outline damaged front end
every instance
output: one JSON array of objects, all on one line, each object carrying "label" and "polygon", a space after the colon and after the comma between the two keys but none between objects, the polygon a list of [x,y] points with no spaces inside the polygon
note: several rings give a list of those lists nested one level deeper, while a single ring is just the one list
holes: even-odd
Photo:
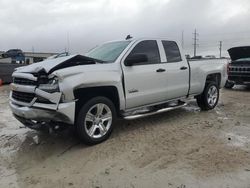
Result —
[{"label": "damaged front end", "polygon": [[31,128],[39,126],[46,124],[51,124],[51,122],[55,122],[58,124],[74,124],[74,117],[75,103],[74,101],[66,103],[62,101],[62,93],[60,90],[58,81],[57,77],[53,76],[49,76],[44,70],[41,70],[37,73],[25,73],[13,72],[13,82],[11,85],[10,102],[10,106],[12,111],[16,118],[20,121],[26,126]]},{"label": "damaged front end", "polygon": [[[74,99],[68,100],[64,100],[65,98],[63,87],[65,90],[65,85],[62,78],[59,79],[54,72],[60,69],[65,69],[74,66],[91,65],[89,64],[103,63],[102,61],[79,55],[72,55],[69,56],[53,59],[46,60],[42,62],[36,63],[19,69],[14,72],[12,76],[13,78],[13,82],[11,85],[10,102],[10,106],[13,113],[16,118],[26,126],[31,127],[29,128],[40,127],[45,125],[62,125],[69,124],[73,125],[75,120],[75,103]],[[72,75],[77,73],[72,72]]]}]

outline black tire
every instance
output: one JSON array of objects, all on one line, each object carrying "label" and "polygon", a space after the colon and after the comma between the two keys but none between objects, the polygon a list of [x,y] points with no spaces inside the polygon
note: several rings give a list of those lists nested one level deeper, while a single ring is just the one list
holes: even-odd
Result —
[{"label": "black tire", "polygon": [[226,81],[226,83],[224,87],[228,89],[232,89],[233,88],[235,84],[231,82]]},{"label": "black tire", "polygon": [[[209,82],[211,83],[207,83],[202,94],[196,97],[197,103],[200,108],[205,111],[213,109],[217,105],[219,98],[219,90],[218,85],[214,82]],[[215,99],[211,102],[210,103],[209,96],[210,96],[209,92],[211,88],[212,88],[216,89],[217,93],[217,95],[215,92],[216,99]]]},{"label": "black tire", "polygon": [[[86,144],[89,145],[93,145],[98,144],[108,139],[112,132],[114,127],[114,124],[116,120],[116,110],[114,105],[112,101],[109,99],[105,97],[95,97],[89,100],[83,105],[78,113],[78,115],[76,123],[76,127],[79,138]],[[104,109],[105,111],[106,109],[105,108],[109,109],[111,114],[112,119],[111,120],[111,126],[109,122],[109,127],[106,133],[100,137],[98,138],[91,137],[87,131],[87,127],[86,116],[89,111],[92,107],[94,111],[95,109],[96,108],[96,113],[95,118],[97,119],[97,118],[101,119],[97,114],[98,107],[95,107],[97,104],[106,105]],[[99,133],[101,136],[101,131],[100,127],[96,128],[94,132],[93,131],[93,136],[96,136],[94,135],[97,131],[98,134],[98,130],[99,128]],[[94,126],[99,126],[93,124],[98,124],[93,122],[92,123],[93,123],[90,129]],[[107,128],[104,124],[103,122],[101,123]],[[96,121],[100,121],[102,120],[94,120]],[[91,124],[91,121],[89,123]]]}]

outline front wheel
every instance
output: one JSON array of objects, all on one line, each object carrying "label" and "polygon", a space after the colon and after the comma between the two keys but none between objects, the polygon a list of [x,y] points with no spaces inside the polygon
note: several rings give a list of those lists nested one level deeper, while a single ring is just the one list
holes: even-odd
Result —
[{"label": "front wheel", "polygon": [[198,106],[202,109],[200,110],[209,110],[213,109],[217,105],[219,98],[219,89],[217,84],[213,82],[206,84],[205,88],[202,94],[198,96],[196,98]]},{"label": "front wheel", "polygon": [[100,143],[106,140],[110,136],[113,129],[113,125],[116,117],[116,113],[114,105],[108,98],[104,97],[94,97],[84,104],[80,110],[78,116],[76,124],[77,128],[77,132],[81,140],[85,143],[89,145],[92,145]]}]

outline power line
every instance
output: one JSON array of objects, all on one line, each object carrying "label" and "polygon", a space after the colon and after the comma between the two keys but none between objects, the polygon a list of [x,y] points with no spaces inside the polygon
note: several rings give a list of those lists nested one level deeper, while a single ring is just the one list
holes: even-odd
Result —
[{"label": "power line", "polygon": [[[231,48],[234,46],[240,46],[249,45],[250,41],[250,32],[248,36],[243,34],[242,35],[236,34],[239,33],[245,33],[243,32],[225,33],[225,35],[220,37],[215,37],[217,35],[213,34],[205,35],[199,36],[199,34],[195,28],[194,33],[191,34],[193,35],[192,42],[188,40],[185,44],[185,50],[191,52],[192,54],[191,50],[193,49],[194,56],[197,56],[197,50],[198,46],[200,50],[203,54],[205,52],[214,53],[219,49],[218,53],[215,53],[220,57],[222,57],[224,53],[225,55],[227,50],[227,49]],[[236,36],[228,36],[224,36],[227,34],[233,34]],[[212,38],[211,38],[213,35],[214,37]],[[209,35],[211,36],[210,38]]]}]

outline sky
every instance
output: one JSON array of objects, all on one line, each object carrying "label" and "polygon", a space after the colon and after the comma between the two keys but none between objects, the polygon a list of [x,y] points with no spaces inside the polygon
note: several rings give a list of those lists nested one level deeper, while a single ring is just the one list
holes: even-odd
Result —
[{"label": "sky", "polygon": [[123,39],[129,34],[136,38],[145,37],[165,38],[171,40],[176,40],[181,41],[183,31],[183,36],[184,42],[183,49],[186,54],[193,55],[193,34],[195,29],[199,32],[197,54],[200,55],[219,55],[219,41],[222,41],[222,52],[223,56],[227,56],[227,49],[234,46],[245,45],[250,45],[250,0],[122,0],[21,0],[0,0],[0,51],[5,51],[12,48],[18,48],[24,51],[47,52],[62,52],[69,49],[70,53],[84,53],[95,46],[106,41]]}]

